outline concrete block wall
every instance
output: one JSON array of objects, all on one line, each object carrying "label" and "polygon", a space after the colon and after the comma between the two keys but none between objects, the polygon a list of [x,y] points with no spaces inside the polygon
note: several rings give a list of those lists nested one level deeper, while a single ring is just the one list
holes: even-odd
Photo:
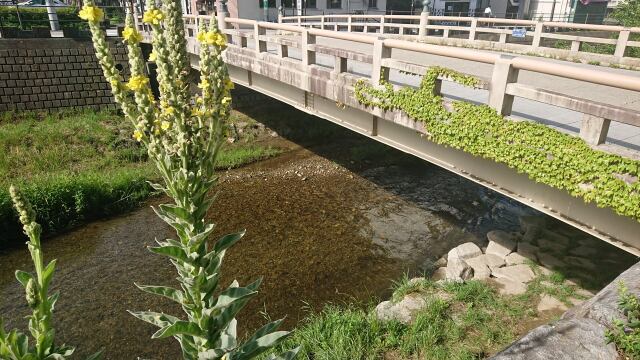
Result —
[{"label": "concrete block wall", "polygon": [[[88,40],[58,39],[0,39],[0,111],[48,110],[81,108],[88,107],[97,109],[104,108],[115,108],[115,104],[108,84],[104,78],[93,49],[92,43]],[[111,39],[109,43],[115,58],[117,66],[123,75],[123,82],[127,77],[129,72],[126,49],[121,39]]]}]

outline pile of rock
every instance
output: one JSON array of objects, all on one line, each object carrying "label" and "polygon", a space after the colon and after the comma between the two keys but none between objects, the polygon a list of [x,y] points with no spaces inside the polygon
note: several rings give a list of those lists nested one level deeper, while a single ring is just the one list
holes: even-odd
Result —
[{"label": "pile of rock", "polygon": [[544,219],[537,217],[520,217],[522,232],[509,233],[501,230],[490,231],[487,235],[488,243],[487,247],[483,249],[471,242],[465,243],[450,250],[446,257],[435,263],[440,266],[433,275],[433,280],[463,281],[471,279],[484,280],[495,283],[502,294],[515,295],[526,292],[526,284],[536,277],[529,263],[533,262],[539,265],[540,274],[550,274],[552,269],[561,269],[569,265],[591,271],[596,269],[595,265],[586,257],[595,255],[598,250],[590,244],[580,242],[562,234],[552,232],[544,228]]}]

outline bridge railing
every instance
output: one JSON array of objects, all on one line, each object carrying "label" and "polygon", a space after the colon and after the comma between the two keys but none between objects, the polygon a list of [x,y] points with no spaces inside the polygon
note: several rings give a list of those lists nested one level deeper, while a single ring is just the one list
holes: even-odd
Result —
[{"label": "bridge railing", "polygon": [[[584,114],[579,136],[594,146],[605,143],[611,121],[640,127],[640,112],[616,106],[533,87],[518,82],[519,71],[526,71],[632,91],[640,97],[640,77],[556,63],[530,58],[504,55],[461,48],[435,45],[395,39],[386,39],[360,34],[340,32],[275,23],[264,22],[220,16],[219,20],[222,30],[228,36],[230,48],[248,49],[254,52],[256,57],[260,59],[267,55],[276,56],[300,63],[300,69],[308,74],[312,73],[311,68],[317,65],[317,55],[333,57],[334,63],[331,77],[337,78],[348,71],[347,66],[350,61],[370,65],[370,80],[374,85],[389,79],[390,69],[421,75],[428,71],[429,65],[403,60],[395,56],[395,50],[434,55],[493,65],[492,77],[483,81],[481,87],[489,90],[488,105],[504,116],[510,116],[514,98],[523,98],[575,111]],[[191,48],[196,52],[198,45],[195,39],[200,21],[210,21],[210,16],[185,16],[185,29]],[[368,52],[349,50],[340,45],[334,46],[317,44],[320,38],[360,43],[369,48]],[[290,57],[291,48],[299,50],[299,58]],[[438,86],[449,78],[439,79]],[[416,58],[404,55],[403,59]],[[141,31],[145,30],[144,26],[138,25]],[[357,78],[363,75],[349,74]],[[252,40],[252,48],[247,40]]]},{"label": "bridge railing", "polygon": [[572,59],[599,60],[610,63],[640,67],[640,27],[627,28],[619,26],[493,18],[480,18],[445,16],[430,16],[425,13],[421,15],[325,15],[280,17],[279,21],[284,24],[291,24],[303,27],[376,34],[389,37],[413,37],[427,42],[443,44],[516,51],[517,52],[534,52],[552,56],[560,56]]}]

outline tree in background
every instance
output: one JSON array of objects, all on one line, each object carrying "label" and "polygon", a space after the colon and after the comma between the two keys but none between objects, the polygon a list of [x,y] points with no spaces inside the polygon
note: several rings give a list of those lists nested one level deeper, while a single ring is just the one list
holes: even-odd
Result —
[{"label": "tree in background", "polygon": [[640,0],[626,0],[623,2],[618,4],[618,5],[612,14],[612,17],[619,21],[623,26],[628,27],[640,27]]}]

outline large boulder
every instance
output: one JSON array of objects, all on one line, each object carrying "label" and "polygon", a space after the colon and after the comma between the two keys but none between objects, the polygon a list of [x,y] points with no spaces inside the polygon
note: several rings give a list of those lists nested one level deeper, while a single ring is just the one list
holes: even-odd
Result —
[{"label": "large boulder", "polygon": [[517,265],[508,266],[496,269],[491,274],[497,278],[505,278],[516,282],[525,283],[529,282],[535,278],[535,274],[528,265],[521,264]]},{"label": "large boulder", "polygon": [[395,320],[407,325],[412,323],[415,319],[420,310],[422,310],[427,304],[423,296],[419,294],[407,294],[402,300],[397,303],[394,303],[390,301],[384,301],[377,305],[375,310],[378,319],[384,321]]},{"label": "large boulder", "polygon": [[612,320],[623,318],[623,315],[618,308],[618,282],[623,281],[632,293],[640,297],[640,263],[637,263],[619,276],[592,298],[566,312],[560,320],[552,324],[540,326],[512,344],[504,350],[491,358],[497,360],[518,359],[535,360],[551,359],[558,360],[591,359],[611,360],[620,359],[614,345],[605,343],[604,332],[612,324]]},{"label": "large boulder", "polygon": [[489,243],[485,252],[487,254],[492,254],[504,258],[509,254],[515,250],[517,243],[512,236],[512,235],[501,230],[495,230],[489,232],[487,236]]},{"label": "large boulder", "polygon": [[472,267],[467,264],[464,260],[458,258],[449,259],[446,269],[445,276],[446,280],[450,281],[461,282],[473,278],[474,272]]},{"label": "large boulder", "polygon": [[588,319],[579,320],[575,319],[557,321],[553,324],[545,325],[536,328],[501,352],[490,358],[494,360],[568,360],[589,359],[610,360],[619,359],[614,344],[605,345],[604,332],[604,327],[595,321]]},{"label": "large boulder", "polygon": [[482,255],[481,249],[475,244],[471,242],[467,242],[456,247],[450,250],[447,257],[447,264],[455,259],[461,259],[463,260],[473,258]]}]

